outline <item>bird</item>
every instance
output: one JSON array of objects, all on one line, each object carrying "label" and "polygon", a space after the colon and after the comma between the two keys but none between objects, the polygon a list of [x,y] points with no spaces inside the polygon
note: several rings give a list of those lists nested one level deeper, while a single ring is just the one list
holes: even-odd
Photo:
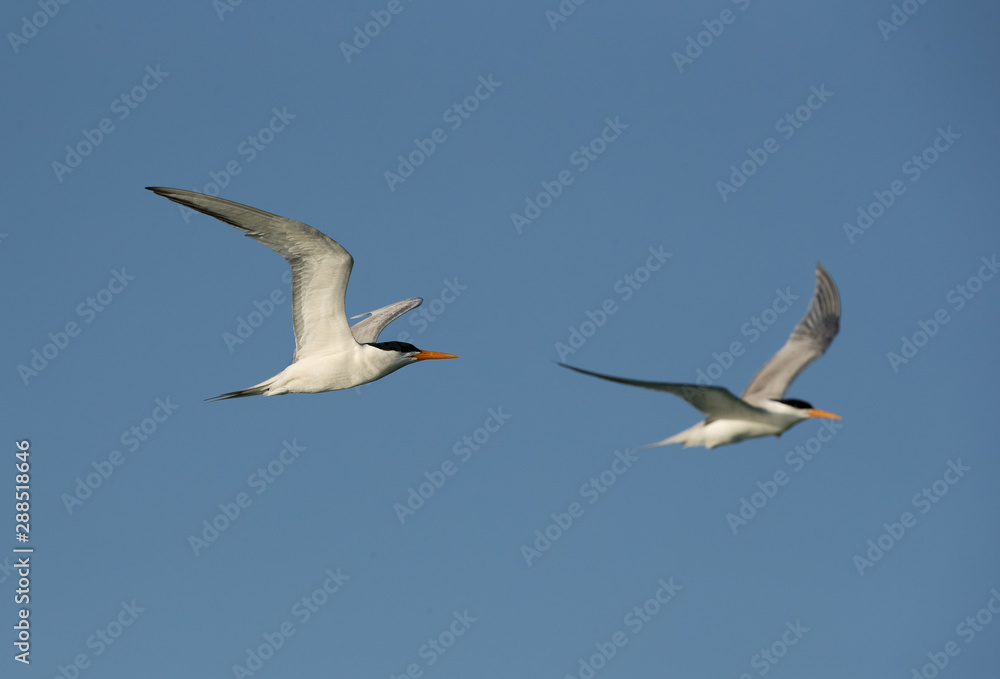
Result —
[{"label": "bird", "polygon": [[347,250],[334,240],[309,225],[228,200],[187,190],[162,187],[145,187],[158,195],[229,224],[281,255],[290,264],[292,277],[292,318],[296,346],[291,364],[275,376],[251,387],[222,394],[205,400],[213,401],[261,395],[270,396],[292,393],[318,393],[346,389],[377,380],[405,366],[422,360],[459,358],[452,354],[421,350],[406,341],[377,342],[378,336],[389,323],[422,303],[422,298],[410,298],[351,318],[364,319],[350,327],[345,310],[346,291],[354,260]]},{"label": "bird", "polygon": [[833,280],[820,263],[816,264],[816,289],[805,314],[781,349],[760,369],[739,398],[722,386],[645,381],[611,376],[560,363],[564,367],[580,373],[619,383],[673,394],[682,398],[706,416],[704,420],[685,430],[656,443],[648,444],[645,448],[682,443],[685,448],[702,446],[709,449],[753,438],[773,435],[777,437],[796,424],[810,418],[842,419],[839,415],[817,409],[804,400],[783,398],[790,384],[809,364],[824,354],[839,330],[841,307],[839,294]]}]

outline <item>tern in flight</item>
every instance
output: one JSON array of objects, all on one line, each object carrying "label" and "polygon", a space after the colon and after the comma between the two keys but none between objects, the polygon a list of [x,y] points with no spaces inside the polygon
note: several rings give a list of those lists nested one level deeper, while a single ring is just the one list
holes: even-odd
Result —
[{"label": "tern in flight", "polygon": [[410,298],[352,318],[367,317],[350,327],[345,310],[345,295],[354,259],[340,244],[309,225],[231,201],[186,190],[158,187],[146,187],[156,194],[230,224],[278,253],[290,264],[292,276],[292,314],[296,348],[291,364],[277,375],[252,387],[219,395],[209,401],[260,395],[269,396],[290,393],[318,393],[349,388],[377,380],[407,365],[421,360],[458,358],[452,354],[424,351],[406,342],[377,342],[378,335],[390,322],[422,303],[422,298]]},{"label": "tern in flight", "polygon": [[675,435],[646,447],[683,443],[684,447],[703,446],[708,449],[752,438],[772,435],[779,436],[794,425],[808,418],[840,419],[839,415],[816,409],[806,401],[784,398],[785,393],[792,382],[810,363],[824,354],[838,331],[841,309],[838,291],[829,275],[818,263],[816,269],[817,287],[804,317],[798,324],[783,347],[761,368],[739,398],[724,387],[691,384],[643,381],[610,376],[560,364],[577,372],[624,384],[670,393],[679,396],[705,415],[705,420]]}]

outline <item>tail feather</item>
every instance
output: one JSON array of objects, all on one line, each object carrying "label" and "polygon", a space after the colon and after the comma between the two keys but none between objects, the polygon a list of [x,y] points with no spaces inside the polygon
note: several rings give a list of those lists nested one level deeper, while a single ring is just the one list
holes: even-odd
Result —
[{"label": "tail feather", "polygon": [[678,434],[658,442],[649,443],[638,449],[645,450],[661,446],[675,444],[685,444],[684,447],[689,447],[684,438],[678,438],[682,435]]},{"label": "tail feather", "polygon": [[677,444],[683,444],[684,448],[704,445],[700,436],[705,425],[704,422],[699,422],[685,430],[658,442],[652,443],[647,445],[642,449],[647,449],[666,445]]},{"label": "tail feather", "polygon": [[226,393],[213,397],[205,399],[206,402],[211,402],[236,398],[240,398],[266,394],[270,386],[270,381],[244,389]]}]

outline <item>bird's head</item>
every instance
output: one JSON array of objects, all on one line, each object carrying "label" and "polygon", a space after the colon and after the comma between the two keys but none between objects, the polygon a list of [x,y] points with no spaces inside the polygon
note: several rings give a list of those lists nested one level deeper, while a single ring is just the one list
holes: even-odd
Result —
[{"label": "bird's head", "polygon": [[779,405],[775,406],[775,410],[780,410],[789,414],[793,414],[801,419],[816,418],[837,419],[841,419],[840,416],[832,413],[814,408],[810,403],[796,399],[772,399],[772,402]]},{"label": "bird's head", "polygon": [[398,359],[403,365],[422,360],[458,358],[458,356],[445,353],[421,350],[409,343],[394,341],[389,342],[381,342],[371,343],[368,345],[389,353],[392,357]]}]

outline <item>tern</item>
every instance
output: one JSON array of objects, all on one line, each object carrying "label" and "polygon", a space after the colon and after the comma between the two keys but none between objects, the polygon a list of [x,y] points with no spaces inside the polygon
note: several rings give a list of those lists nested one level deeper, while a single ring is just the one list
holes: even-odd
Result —
[{"label": "tern", "polygon": [[657,443],[648,444],[645,448],[678,443],[688,447],[704,446],[709,449],[753,438],[773,435],[777,437],[799,422],[811,418],[842,419],[838,415],[815,408],[803,400],[783,398],[789,385],[809,364],[824,354],[838,332],[841,309],[839,294],[832,279],[821,265],[816,265],[816,290],[805,315],[795,328],[783,347],[762,367],[739,397],[723,387],[692,384],[643,381],[616,377],[589,371],[560,363],[564,367],[585,374],[620,383],[678,395],[706,416],[704,421]]},{"label": "tern", "polygon": [[181,189],[158,187],[146,187],[156,194],[230,224],[281,255],[290,264],[292,276],[292,316],[296,347],[291,364],[277,375],[256,385],[207,399],[211,401],[260,395],[269,396],[291,393],[318,393],[355,387],[381,378],[407,365],[421,360],[459,358],[451,354],[421,350],[406,342],[377,342],[378,336],[389,323],[422,303],[422,298],[410,298],[352,318],[367,317],[350,327],[345,310],[345,295],[354,259],[340,244],[309,225],[228,200]]}]

